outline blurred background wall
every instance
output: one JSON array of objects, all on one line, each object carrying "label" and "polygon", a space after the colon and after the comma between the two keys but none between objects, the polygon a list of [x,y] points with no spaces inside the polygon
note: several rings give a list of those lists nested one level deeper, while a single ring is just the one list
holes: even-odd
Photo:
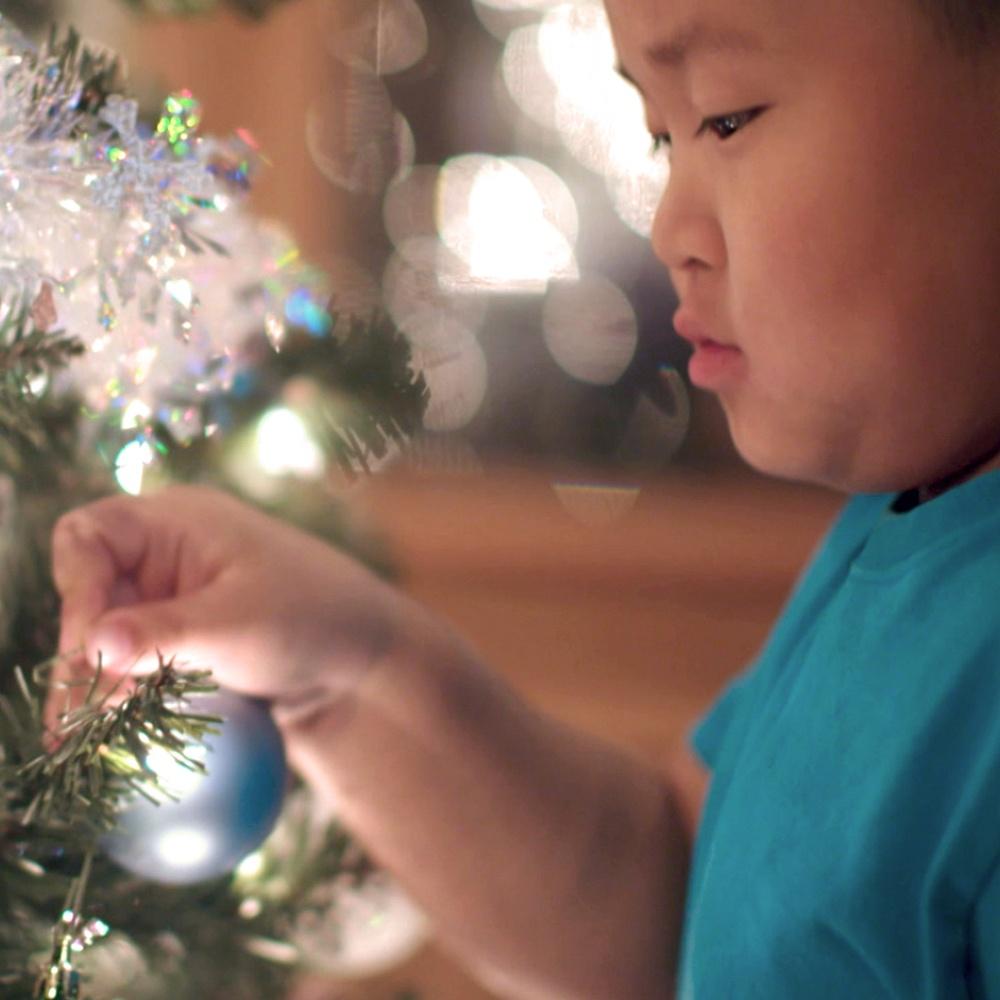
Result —
[{"label": "blurred background wall", "polygon": [[[652,155],[637,96],[616,74],[607,26],[598,0],[294,0],[279,4],[259,23],[225,9],[190,18],[140,17],[125,10],[124,0],[50,0],[49,7],[93,38],[126,52],[133,87],[152,116],[164,94],[186,87],[204,104],[204,130],[222,134],[241,127],[254,135],[268,161],[253,197],[258,210],[287,226],[306,255],[328,271],[339,307],[363,312],[382,302],[409,336],[434,393],[425,436],[415,451],[426,464],[476,468],[494,461],[541,463],[557,469],[595,466],[620,476],[655,473],[669,464],[712,469],[734,461],[717,406],[709,397],[688,391],[683,374],[687,350],[670,328],[675,298],[645,239],[668,164]],[[43,0],[17,0],[36,12]]]}]

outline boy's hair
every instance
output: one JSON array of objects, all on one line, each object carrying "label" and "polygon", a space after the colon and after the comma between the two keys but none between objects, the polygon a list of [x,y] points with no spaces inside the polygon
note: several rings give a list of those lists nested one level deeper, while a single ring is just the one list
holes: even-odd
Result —
[{"label": "boy's hair", "polygon": [[971,45],[975,47],[1000,40],[1000,0],[917,0],[919,7],[934,20],[944,38],[955,41],[964,46]]}]

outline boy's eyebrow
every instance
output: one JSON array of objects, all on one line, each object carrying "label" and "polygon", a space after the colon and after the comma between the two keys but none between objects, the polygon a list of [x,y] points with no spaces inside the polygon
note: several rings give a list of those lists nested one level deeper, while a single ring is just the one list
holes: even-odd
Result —
[{"label": "boy's eyebrow", "polygon": [[[760,38],[748,32],[734,28],[714,25],[702,20],[697,20],[684,25],[665,41],[653,43],[643,52],[649,62],[673,69],[682,67],[692,55],[699,52],[722,53],[745,53],[759,51],[763,48]],[[619,63],[616,69],[623,78],[641,90],[632,75]]]}]

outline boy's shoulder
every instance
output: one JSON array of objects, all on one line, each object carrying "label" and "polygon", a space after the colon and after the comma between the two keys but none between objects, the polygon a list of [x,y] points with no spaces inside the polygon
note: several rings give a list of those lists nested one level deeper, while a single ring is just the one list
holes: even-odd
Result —
[{"label": "boy's shoulder", "polygon": [[881,576],[904,576],[915,582],[924,574],[968,577],[996,571],[1000,563],[1000,472],[993,472],[969,481],[927,502],[913,506],[907,503],[905,496],[879,495],[858,496],[849,501],[829,537],[827,546],[833,556],[847,557],[853,574]]}]

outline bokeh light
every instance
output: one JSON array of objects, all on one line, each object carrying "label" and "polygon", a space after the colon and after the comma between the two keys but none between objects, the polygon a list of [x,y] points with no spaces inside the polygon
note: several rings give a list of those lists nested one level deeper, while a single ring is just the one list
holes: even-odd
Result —
[{"label": "bokeh light", "polygon": [[539,23],[519,27],[508,36],[501,62],[502,77],[511,96],[528,117],[558,134],[564,145],[581,164],[606,179],[609,195],[621,220],[641,235],[649,235],[655,207],[668,178],[669,168],[666,158],[650,156],[651,145],[638,94],[615,71],[615,54],[610,29],[602,5],[591,0],[550,6]]},{"label": "bokeh light", "polygon": [[154,462],[155,456],[153,448],[145,438],[138,438],[125,445],[119,452],[115,461],[115,477],[120,488],[125,492],[135,496],[141,493],[144,476],[147,468]]},{"label": "bokeh light", "polygon": [[424,59],[428,51],[428,32],[426,20],[417,0],[381,0],[377,3],[366,2],[354,5],[353,17],[344,11],[345,4],[339,0],[329,3],[329,14],[336,27],[328,34],[331,53],[349,65],[359,65],[378,75],[391,75],[409,69]]},{"label": "bokeh light", "polygon": [[389,188],[383,202],[383,219],[387,235],[397,248],[411,238],[432,236],[436,235],[436,224],[435,211],[440,171],[438,167],[429,165],[417,165],[399,175]]},{"label": "bokeh light", "polygon": [[466,285],[466,266],[435,237],[414,237],[403,241],[389,260],[383,279],[383,291],[385,306],[396,324],[415,343],[435,343],[440,339],[472,333],[479,329],[486,315],[487,303],[483,297],[464,293],[476,290]]},{"label": "bokeh light", "polygon": [[537,22],[511,31],[504,47],[500,62],[501,78],[508,92],[522,112],[547,129],[555,129],[558,118],[557,112],[560,90],[542,60],[539,41],[540,27]]},{"label": "bokeh light", "polygon": [[305,478],[315,478],[321,475],[325,467],[323,451],[313,438],[301,417],[288,407],[275,407],[262,416],[257,426],[255,436],[255,451],[257,462],[265,473],[272,476],[290,475]]},{"label": "bokeh light", "polygon": [[577,281],[553,283],[543,306],[543,331],[545,342],[552,356],[565,372],[583,382],[601,385],[612,385],[622,376],[633,359],[638,342],[638,326],[635,313],[627,297],[614,283],[601,275],[589,274]]},{"label": "bokeh light", "polygon": [[380,293],[378,283],[369,271],[355,260],[345,255],[334,255],[324,259],[324,271],[329,282],[331,311],[339,316],[370,317],[380,305]]},{"label": "bokeh light", "polygon": [[496,292],[543,293],[551,280],[573,278],[579,273],[571,240],[559,227],[560,222],[569,225],[574,242],[577,222],[571,194],[559,178],[539,163],[530,170],[534,177],[545,176],[543,191],[523,167],[523,161],[475,154],[452,158],[442,168],[438,184],[437,221],[442,241],[468,267],[468,287]]},{"label": "bokeh light", "polygon": [[371,72],[351,72],[347,87],[338,87],[316,98],[306,112],[306,145],[316,167],[333,184],[355,194],[377,195],[400,171],[412,165],[415,153],[415,141],[409,124],[394,107],[382,80]]},{"label": "bokeh light", "polygon": [[428,407],[424,417],[425,430],[437,432],[455,432],[467,426],[480,410],[488,389],[488,367],[485,355],[477,339],[469,334],[443,339],[436,345],[425,343],[416,347],[413,356],[414,367],[424,375],[430,395]]}]

